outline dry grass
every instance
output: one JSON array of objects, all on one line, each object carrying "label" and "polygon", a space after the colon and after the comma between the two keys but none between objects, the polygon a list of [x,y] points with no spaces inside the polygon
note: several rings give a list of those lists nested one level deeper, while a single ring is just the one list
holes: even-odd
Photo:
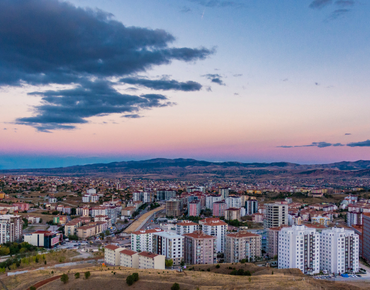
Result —
[{"label": "dry grass", "polygon": [[[65,285],[59,280],[54,281],[40,288],[41,289],[59,290],[76,289],[107,289],[111,290],[126,289],[146,289],[161,290],[170,289],[173,283],[178,283],[181,290],[191,290],[199,288],[200,290],[223,289],[306,289],[318,289],[353,290],[362,289],[354,285],[332,282],[315,280],[306,276],[289,275],[289,273],[269,275],[259,275],[250,277],[246,276],[229,276],[226,279],[224,274],[220,274],[207,272],[195,272],[189,271],[182,273],[167,270],[144,270],[120,267],[110,267],[106,268],[98,267],[81,267],[65,268],[55,270],[54,275],[59,275],[66,272],[69,276],[69,282]],[[40,281],[51,277],[50,271],[39,271],[33,274],[26,274],[16,277],[7,277],[3,280],[10,290],[18,290],[25,289]],[[139,273],[139,281],[129,287],[125,282],[126,277],[134,272]],[[87,280],[83,279],[83,273],[88,270],[91,272],[91,277]],[[81,278],[75,280],[74,273],[80,272]]]}]

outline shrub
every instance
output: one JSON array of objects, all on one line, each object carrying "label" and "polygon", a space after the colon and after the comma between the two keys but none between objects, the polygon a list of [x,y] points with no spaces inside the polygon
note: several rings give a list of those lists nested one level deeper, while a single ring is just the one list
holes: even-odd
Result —
[{"label": "shrub", "polygon": [[84,273],[86,279],[88,279],[91,275],[90,271],[88,271]]},{"label": "shrub", "polygon": [[244,270],[243,269],[239,269],[238,271],[237,269],[237,275],[243,275],[244,274]]},{"label": "shrub", "polygon": [[210,268],[208,268],[207,271],[210,272]]},{"label": "shrub", "polygon": [[272,270],[272,276],[274,274]]},{"label": "shrub", "polygon": [[35,286],[31,286],[30,289],[31,290],[36,290],[36,287]]},{"label": "shrub", "polygon": [[246,263],[246,259],[243,259],[239,262],[243,263]]},{"label": "shrub", "polygon": [[129,275],[126,279],[126,283],[130,286],[134,283],[134,279],[132,275]]},{"label": "shrub", "polygon": [[61,277],[61,281],[65,284],[68,282],[69,278],[67,274],[63,274]]},{"label": "shrub", "polygon": [[133,273],[132,275],[133,277],[135,282],[139,280],[139,276],[138,273]]},{"label": "shrub", "polygon": [[217,263],[216,268],[219,269],[220,267],[219,263],[218,265]]},{"label": "shrub", "polygon": [[235,270],[234,270],[229,274],[232,275],[237,275],[237,271]]},{"label": "shrub", "polygon": [[171,290],[180,290],[180,287],[178,283],[174,283],[171,287]]},{"label": "shrub", "polygon": [[75,273],[75,277],[76,279],[80,278],[80,273]]},{"label": "shrub", "polygon": [[249,276],[251,276],[251,272],[248,270],[247,269],[244,273],[244,275]]}]

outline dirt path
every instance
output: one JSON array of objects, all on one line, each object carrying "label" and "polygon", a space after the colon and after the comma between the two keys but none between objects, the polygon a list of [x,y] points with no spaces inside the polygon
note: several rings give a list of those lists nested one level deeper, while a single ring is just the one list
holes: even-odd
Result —
[{"label": "dirt path", "polygon": [[[48,283],[56,280],[60,278],[63,275],[57,275],[59,276],[55,276],[44,280],[39,282],[34,285],[33,286],[37,289],[44,285]],[[30,290],[30,288],[26,289],[29,290]]]},{"label": "dirt path", "polygon": [[137,230],[139,230],[138,229],[146,219],[155,213],[159,211],[164,209],[165,207],[163,206],[161,206],[157,208],[142,215],[141,217],[131,224],[128,228],[123,231],[126,233],[131,233]]}]

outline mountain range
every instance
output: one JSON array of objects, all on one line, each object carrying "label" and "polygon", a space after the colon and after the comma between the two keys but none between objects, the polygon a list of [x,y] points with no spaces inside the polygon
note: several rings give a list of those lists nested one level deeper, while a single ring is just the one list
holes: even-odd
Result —
[{"label": "mountain range", "polygon": [[307,165],[285,162],[263,163],[219,162],[213,162],[190,159],[172,159],[158,158],[149,160],[137,161],[127,161],[107,163],[101,163],[55,168],[0,170],[1,174],[27,175],[72,176],[118,177],[127,178],[179,179],[220,178],[234,178],[238,179],[249,178],[262,178],[297,177],[301,178],[306,177],[313,177],[317,176],[322,177],[370,177],[370,160],[361,160],[352,162],[346,161],[336,163]]}]

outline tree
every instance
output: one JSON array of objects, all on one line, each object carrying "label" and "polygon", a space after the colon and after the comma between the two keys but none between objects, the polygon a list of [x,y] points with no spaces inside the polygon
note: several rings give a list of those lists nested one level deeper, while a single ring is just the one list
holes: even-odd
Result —
[{"label": "tree", "polygon": [[61,277],[61,281],[65,284],[68,282],[69,278],[67,274],[63,274]]},{"label": "tree", "polygon": [[91,275],[90,271],[88,271],[84,273],[86,279],[88,279]]},{"label": "tree", "polygon": [[181,267],[185,266],[185,263],[183,259],[180,264],[180,266],[183,266]]},{"label": "tree", "polygon": [[36,287],[35,286],[31,286],[30,289],[31,290],[36,290]]},{"label": "tree", "polygon": [[76,215],[76,208],[71,208],[71,215]]},{"label": "tree", "polygon": [[178,283],[174,283],[171,287],[171,290],[180,290],[180,285]]},{"label": "tree", "polygon": [[135,282],[139,280],[139,276],[138,273],[133,273],[132,275],[133,277]]},{"label": "tree", "polygon": [[80,273],[76,272],[78,273],[75,273],[75,279],[76,279],[80,278]]},{"label": "tree", "polygon": [[166,267],[170,267],[173,266],[173,260],[171,259],[166,259],[165,261],[165,265]]},{"label": "tree", "polygon": [[134,277],[131,275],[130,275],[126,278],[126,282],[130,287],[134,282]]}]

